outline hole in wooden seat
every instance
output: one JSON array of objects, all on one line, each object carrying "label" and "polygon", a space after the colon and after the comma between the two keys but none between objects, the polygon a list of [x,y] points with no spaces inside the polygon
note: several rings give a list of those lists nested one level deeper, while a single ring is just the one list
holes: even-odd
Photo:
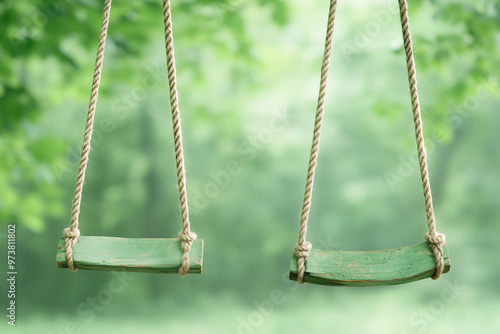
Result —
[{"label": "hole in wooden seat", "polygon": [[[392,249],[376,251],[338,251],[311,249],[306,261],[306,268],[303,282],[323,285],[344,286],[368,286],[391,285],[406,283],[431,277],[435,270],[435,257],[427,242],[416,245]],[[297,257],[293,255],[290,270],[290,280],[297,280]],[[446,244],[443,248],[445,266],[443,273],[447,273],[450,269],[450,261]]]},{"label": "hole in wooden seat", "polygon": [[[89,270],[102,270],[106,271],[121,270],[136,272],[167,273],[177,273],[181,262],[182,252],[180,239],[164,238],[127,238],[92,236],[80,236],[73,250],[73,259],[75,268]],[[202,269],[204,240],[197,240],[193,242],[190,254],[190,268],[188,273],[201,273]],[[65,238],[61,237],[58,244],[57,263],[60,268],[67,268],[67,263],[65,247]]]}]

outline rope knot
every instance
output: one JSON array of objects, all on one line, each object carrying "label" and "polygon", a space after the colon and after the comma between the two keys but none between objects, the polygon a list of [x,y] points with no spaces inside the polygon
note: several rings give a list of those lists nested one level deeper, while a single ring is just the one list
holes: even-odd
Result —
[{"label": "rope knot", "polygon": [[432,246],[440,246],[442,247],[445,243],[445,235],[441,233],[430,234],[429,232],[425,234],[425,238],[429,243]]},{"label": "rope knot", "polygon": [[197,236],[194,232],[190,232],[190,231],[186,233],[182,232],[179,234],[179,238],[181,242],[181,246],[184,252],[189,252],[193,243],[197,238]]},{"label": "rope knot", "polygon": [[65,228],[63,232],[64,236],[68,239],[72,239],[73,242],[77,242],[76,241],[80,235],[80,231],[77,229],[73,230],[70,228]]},{"label": "rope knot", "polygon": [[74,266],[73,257],[73,248],[76,243],[79,236],[80,236],[80,232],[78,228],[73,229],[69,228],[64,228],[63,232],[65,239],[65,247],[67,263],[69,269],[74,272],[77,270]]},{"label": "rope knot", "polygon": [[306,242],[302,244],[297,244],[295,247],[294,253],[297,258],[307,258],[312,247],[312,245],[310,242]]},{"label": "rope knot", "polygon": [[196,240],[197,236],[196,234],[190,231],[186,232],[180,231],[179,238],[181,242],[181,246],[183,253],[181,260],[181,265],[178,269],[178,272],[181,277],[185,277],[189,271],[190,265],[190,260],[189,255],[193,242]]},{"label": "rope knot", "polygon": [[445,238],[444,234],[435,232],[431,235],[429,232],[425,234],[425,239],[427,240],[436,260],[436,268],[434,274],[430,277],[435,280],[439,278],[444,270],[443,247],[445,243]]}]

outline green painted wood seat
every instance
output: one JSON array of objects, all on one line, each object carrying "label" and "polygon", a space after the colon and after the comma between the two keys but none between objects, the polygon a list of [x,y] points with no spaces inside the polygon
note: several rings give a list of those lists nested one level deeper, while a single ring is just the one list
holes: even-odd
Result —
[{"label": "green painted wood seat", "polygon": [[[303,281],[308,283],[337,286],[369,286],[392,285],[406,283],[431,277],[435,270],[435,258],[427,242],[415,245],[392,249],[376,251],[338,251],[311,249],[305,263],[306,267]],[[297,257],[293,255],[290,268],[290,280],[297,280]],[[446,244],[443,248],[445,266],[443,273],[447,273],[450,269],[450,261]]]},{"label": "green painted wood seat", "polygon": [[[78,269],[111,271],[116,270],[121,270],[135,272],[177,273],[178,269],[181,264],[182,251],[179,239],[159,238],[127,238],[92,236],[80,236],[74,248],[73,255],[74,266]],[[202,269],[204,241],[198,239],[193,242],[190,254],[190,268],[188,273],[201,273]],[[65,247],[65,238],[61,237],[58,244],[57,263],[60,268],[67,268],[67,263]]]}]

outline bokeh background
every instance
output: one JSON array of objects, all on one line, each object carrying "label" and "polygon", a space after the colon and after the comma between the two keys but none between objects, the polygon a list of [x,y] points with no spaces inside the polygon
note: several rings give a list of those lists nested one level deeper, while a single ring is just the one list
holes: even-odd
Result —
[{"label": "bokeh background", "polygon": [[[111,293],[109,284],[117,279],[112,273],[57,269],[55,258],[58,240],[68,223],[100,26],[103,0],[65,0],[24,1],[4,0],[0,1],[0,234],[2,278],[6,276],[6,224],[17,223],[17,327],[11,328],[2,314],[1,332],[38,333],[229,333],[500,333],[500,242],[499,110],[500,6],[498,0],[409,1],[410,14],[438,230],[446,234],[453,269],[438,281],[426,280],[398,286],[373,288],[340,288],[298,284],[286,278],[296,238],[314,116],[329,1],[231,0],[173,1],[172,9],[192,227],[205,244],[203,275],[186,276],[136,273],[120,276],[121,288]],[[367,250],[393,248],[422,242],[427,228],[416,156],[407,76],[396,0],[339,1],[323,133],[308,238],[318,249]],[[114,1],[91,155],[80,218],[82,234],[130,237],[176,237],[180,226],[160,0]],[[2,312],[7,308],[7,280],[1,279]]]}]

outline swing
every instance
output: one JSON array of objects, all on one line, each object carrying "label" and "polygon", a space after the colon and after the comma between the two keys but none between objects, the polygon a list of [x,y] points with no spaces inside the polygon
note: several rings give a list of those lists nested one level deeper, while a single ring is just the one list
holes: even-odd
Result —
[{"label": "swing", "polygon": [[402,284],[427,278],[438,279],[442,273],[448,272],[450,268],[450,261],[445,243],[444,235],[436,231],[436,227],[424,143],[423,130],[418,97],[416,77],[406,0],[399,0],[400,15],[405,49],[417,146],[427,217],[428,232],[425,236],[426,242],[412,246],[378,251],[339,251],[312,249],[311,243],[306,241],[307,225],[311,203],[315,168],[317,163],[327,81],[332,44],[332,39],[337,0],[331,0],[328,21],[324,55],[321,72],[320,86],[313,137],[299,228],[299,236],[290,267],[290,279],[302,284],[306,282],[323,285],[342,286],[373,286]]},{"label": "swing", "polygon": [[171,109],[172,114],[177,177],[182,220],[182,229],[177,239],[159,238],[122,238],[95,236],[80,236],[79,225],[79,217],[82,193],[89,153],[103,60],[112,0],[106,0],[103,15],[95,68],[81,157],[73,202],[71,222],[70,227],[64,230],[64,236],[59,239],[57,258],[57,265],[62,268],[68,268],[72,271],[79,269],[111,271],[118,270],[138,272],[177,273],[181,276],[185,276],[189,273],[201,273],[203,257],[203,240],[197,240],[196,234],[191,232],[189,219],[181,129],[181,123],[178,102],[170,4],[170,0],[163,0],[163,7],[167,62]]}]

